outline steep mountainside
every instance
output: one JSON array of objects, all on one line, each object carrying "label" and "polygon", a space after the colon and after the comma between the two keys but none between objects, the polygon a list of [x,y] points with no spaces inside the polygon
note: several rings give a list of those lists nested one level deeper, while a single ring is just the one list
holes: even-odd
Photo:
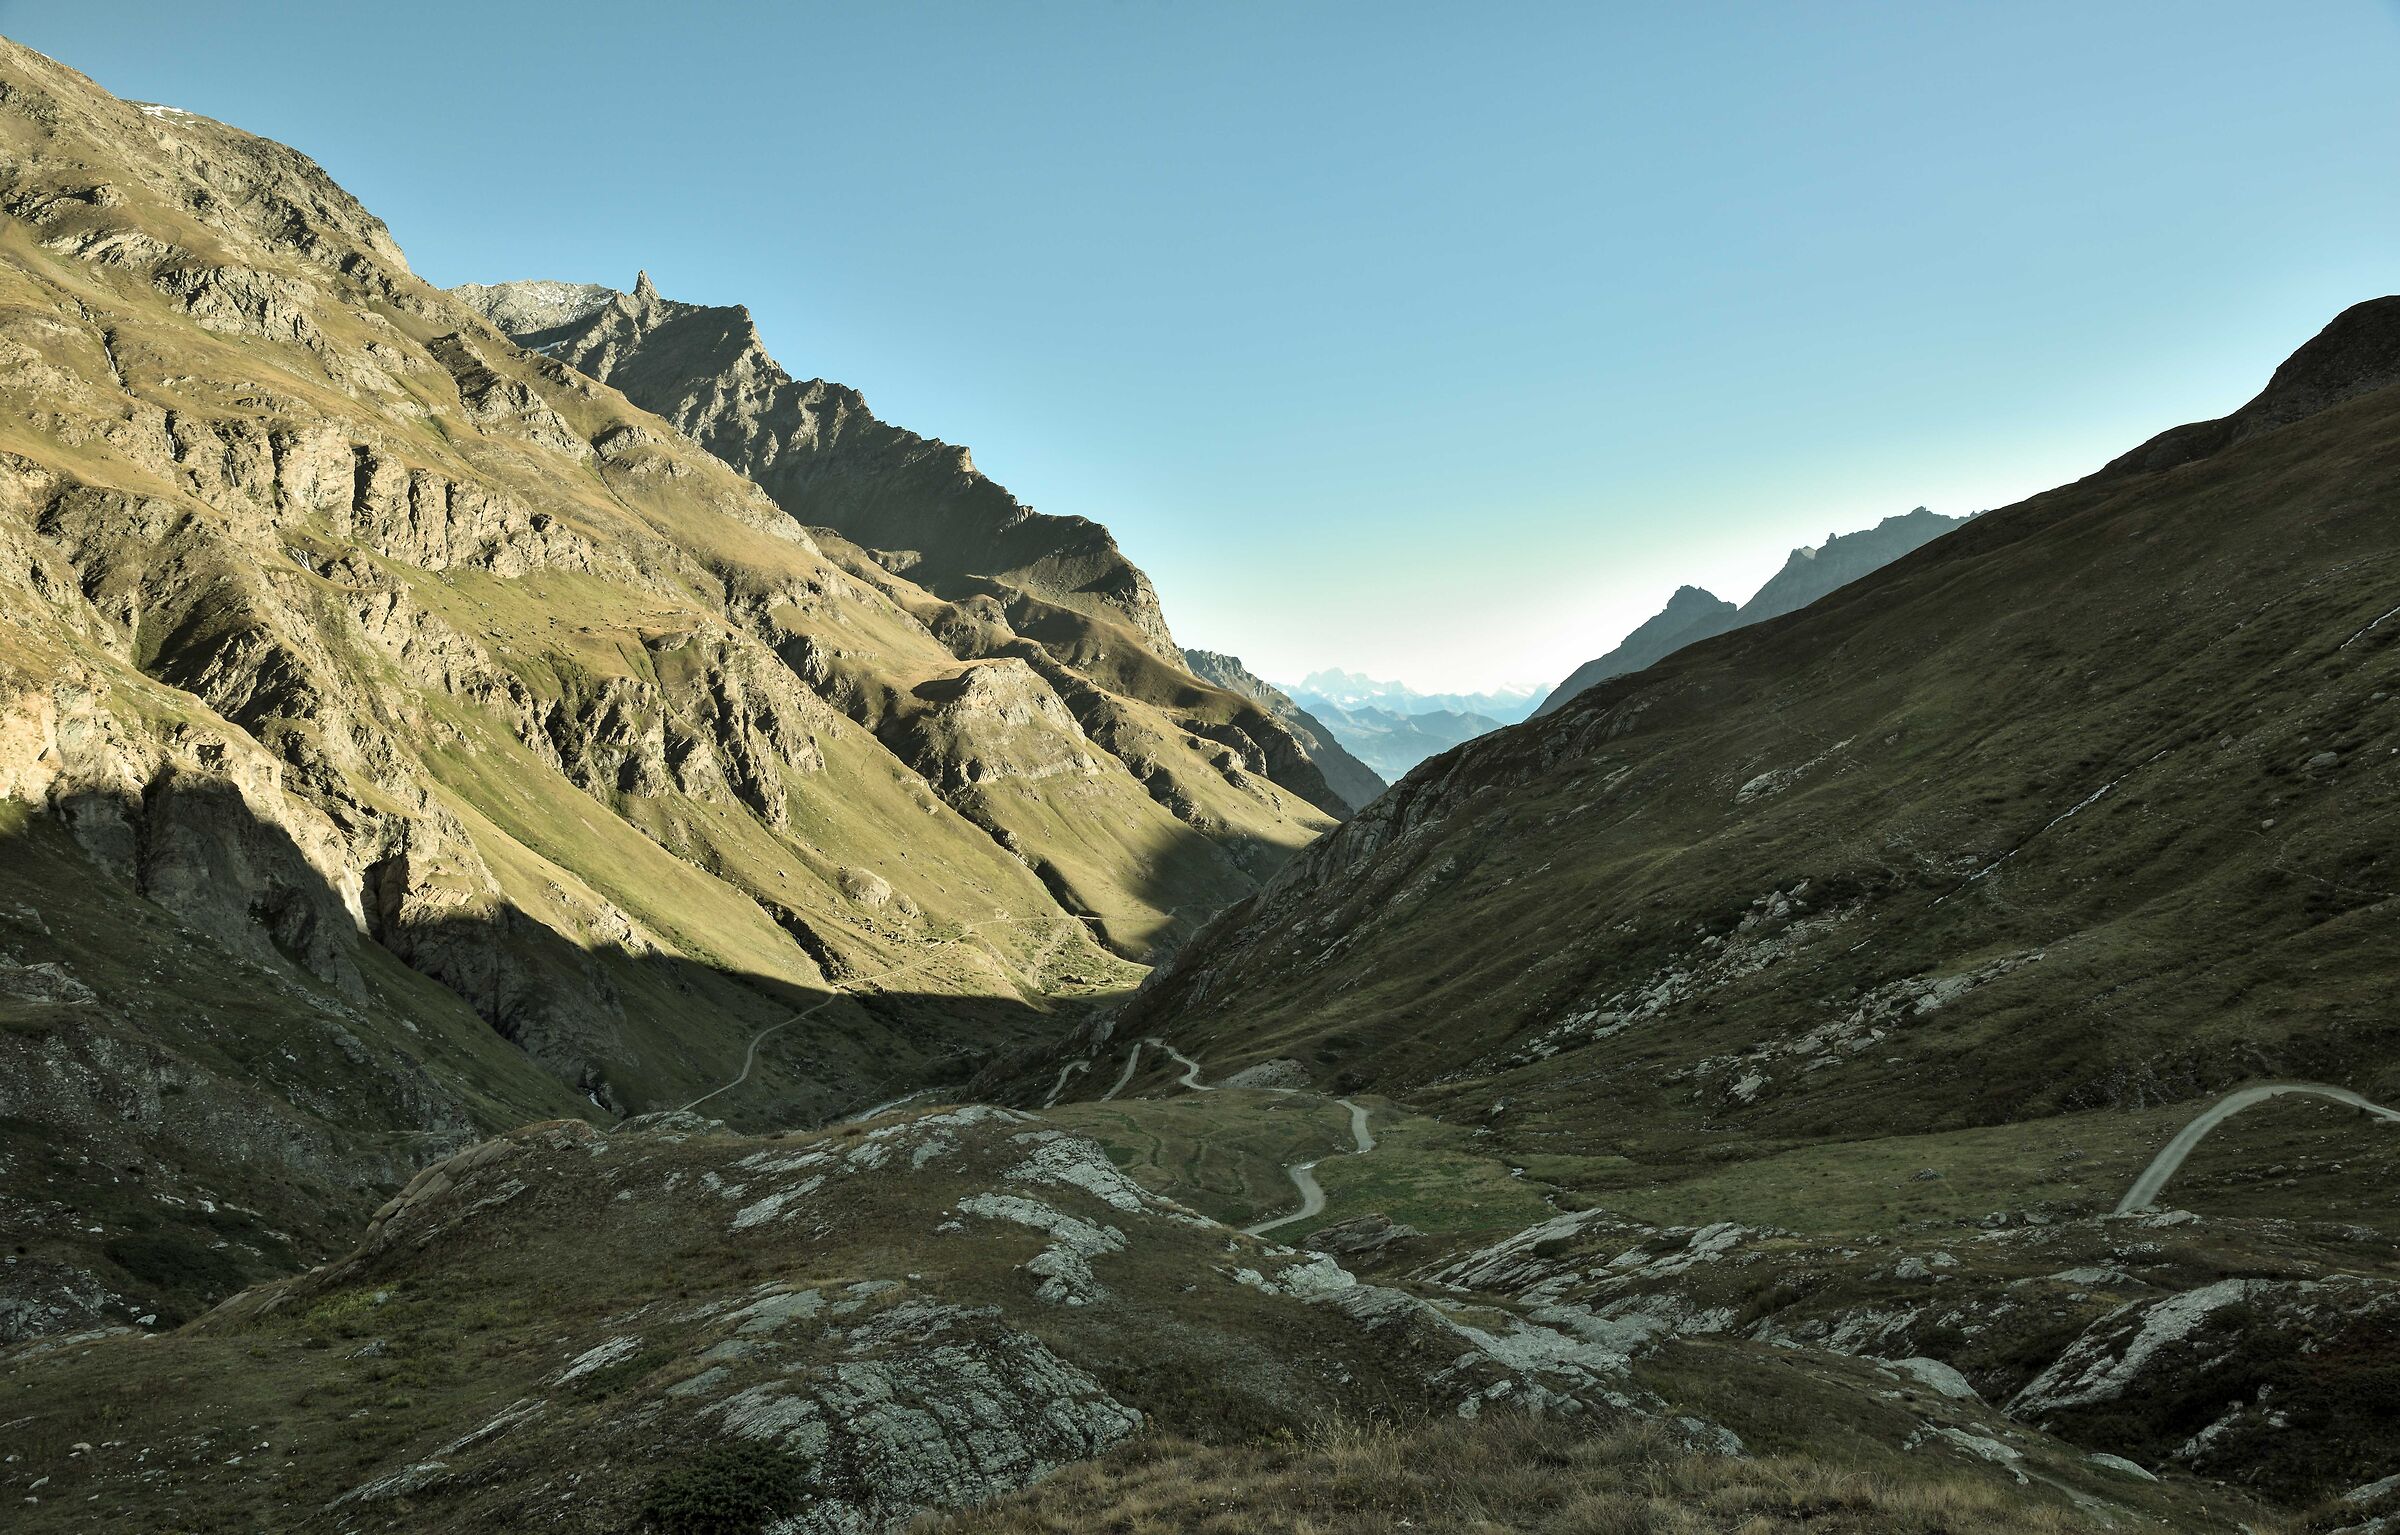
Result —
[{"label": "steep mountainside", "polygon": [[[1298,755],[1259,710],[1021,594],[1010,621],[1045,638],[965,646],[939,632],[983,621],[828,537],[816,540],[753,484],[603,383],[517,346],[413,275],[381,224],[294,151],[190,114],[121,102],[38,54],[0,44],[0,866],[0,1214],[17,1250],[0,1285],[0,1334],[181,1308],[323,1245],[427,1155],[530,1115],[612,1116],[716,1096],[717,1111],[794,1124],[949,1076],[1060,1027],[1054,1015],[1243,892],[1331,819],[1269,778]],[[1142,702],[1130,678],[1189,702],[1181,713]]]},{"label": "steep mountainside", "polygon": [[[1404,781],[1148,984],[1136,1018],[1225,1064],[1296,1055],[1331,1079],[1420,1092],[1459,1109],[1508,1101],[1499,1131],[1536,1148],[1661,1159],[1754,1156],[1820,1137],[1962,1128],[2184,1098],[2269,1072],[2391,1089],[2393,1024],[2377,1000],[2395,979],[2390,834],[2400,795],[2391,509],[2400,493],[2400,390],[2386,385],[2168,471],[2105,473],[1985,517],[1797,614],[1717,638],[1591,692],[1551,719],[1471,745]],[[2350,311],[2328,335],[2392,334],[2400,299]]]},{"label": "steep mountainside", "polygon": [[[1645,1313],[1729,1317],[1745,1337],[1934,1363],[2021,1422],[2150,1469],[2176,1465],[2302,1502],[2355,1488],[2358,1510],[2399,1489],[2400,1233],[2387,1193],[2400,1172],[2395,830],[2400,817],[2400,367],[2362,377],[2356,358],[2400,356],[2400,297],[2353,308],[2281,372],[2272,391],[2320,407],[2153,470],[2123,466],[1990,514],[1798,612],[1703,642],[1419,769],[1199,938],[1087,1047],[1124,1093],[1165,1090],[1185,1057],[1232,1078],[1399,1099],[1455,1129],[1447,1167],[1498,1165],[1567,1214],[1436,1275],[1626,1314],[1647,1245],[1617,1222],[1677,1220],[1747,1273],[1730,1291],[1680,1270]],[[1397,1164],[1357,1172],[1351,1219],[1427,1197]],[[2221,1129],[2210,1106],[2233,1091],[2295,1082],[2334,1100],[2243,1095]]]},{"label": "steep mountainside", "polygon": [[1347,750],[1325,724],[1296,703],[1287,693],[1251,673],[1237,657],[1215,652],[1187,649],[1182,653],[1193,672],[1207,682],[1258,703],[1289,729],[1351,811],[1362,808],[1387,787],[1386,781]]},{"label": "steep mountainside", "polygon": [[1532,711],[1536,716],[1553,713],[1578,694],[1608,678],[1639,671],[1679,649],[1719,634],[1798,610],[1958,527],[1968,518],[1942,516],[1920,506],[1905,515],[1886,518],[1875,527],[1846,535],[1830,535],[1824,545],[1794,549],[1780,571],[1738,608],[1697,587],[1680,587],[1659,614],[1635,629],[1615,649],[1577,669]]},{"label": "steep mountainside", "polygon": [[[461,287],[456,294],[522,343],[619,388],[759,484],[796,520],[840,535],[829,547],[862,580],[888,573],[931,595],[906,604],[963,660],[1014,656],[1046,674],[1093,741],[1122,758],[1165,806],[1235,851],[1245,869],[1256,874],[1350,807],[1283,721],[1248,697],[1210,686],[1186,669],[1150,582],[1097,523],[1035,513],[975,469],[966,451],[878,421],[855,390],[820,380],[796,381],[767,353],[747,311],[663,300],[643,275],[632,292],[542,281]],[[1243,783],[1243,775],[1268,780],[1276,794]]]},{"label": "steep mountainside", "polygon": [[630,294],[600,286],[538,281],[463,286],[454,295],[522,342],[615,386],[754,479],[801,522],[835,528],[862,546],[888,552],[925,588],[961,600],[995,581],[1120,624],[1170,660],[1178,655],[1152,585],[1097,522],[1035,513],[975,468],[967,450],[877,420],[858,391],[820,379],[796,381],[767,353],[746,308],[704,306],[662,299],[644,273]]}]

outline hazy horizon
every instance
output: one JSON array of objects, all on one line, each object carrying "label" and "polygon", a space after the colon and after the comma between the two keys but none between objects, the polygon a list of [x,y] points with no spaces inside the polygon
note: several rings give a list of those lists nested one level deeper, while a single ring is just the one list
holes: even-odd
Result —
[{"label": "hazy horizon", "polygon": [[0,1],[0,29],[130,97],[162,100],[295,145],[386,219],[419,271],[441,285],[542,276],[629,286],[640,267],[672,298],[749,305],[787,368],[855,385],[886,420],[972,448],[979,465],[1037,509],[1102,521],[1156,581],[1178,638],[1283,678],[1333,666],[1439,693],[1556,683],[1692,583],[1739,602],[1799,547],[1923,505],[1950,515],[2001,506],[2076,477],[2165,426],[2224,413],[2342,307],[2400,287],[2400,131],[2385,84],[2400,43],[2393,5],[2350,0],[2276,14],[2229,4],[1676,10],[1064,6],[1031,13],[963,6],[677,15],[603,3],[573,27],[447,0],[399,12]]}]

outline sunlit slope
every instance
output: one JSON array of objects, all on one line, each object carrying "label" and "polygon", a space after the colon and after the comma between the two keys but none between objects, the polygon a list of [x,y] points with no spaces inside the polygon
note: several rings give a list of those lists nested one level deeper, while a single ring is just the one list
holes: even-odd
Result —
[{"label": "sunlit slope", "polygon": [[[855,390],[822,380],[795,381],[767,352],[745,308],[695,305],[662,298],[643,277],[632,292],[540,281],[461,286],[454,294],[521,342],[607,381],[755,480],[795,519],[852,546],[841,558],[860,578],[886,585],[963,659],[1013,654],[1060,673],[1058,691],[1103,750],[1115,752],[1116,715],[1129,705],[1164,713],[1172,730],[1122,755],[1165,807],[1245,860],[1303,842],[1351,806],[1330,784],[1318,750],[1269,706],[1195,676],[1172,639],[1152,583],[1097,522],[1037,513],[976,469],[966,450],[878,420]],[[1230,765],[1268,785],[1225,800],[1238,814],[1202,802],[1200,786]]]},{"label": "sunlit slope", "polygon": [[[799,1123],[941,1078],[1056,1029],[1053,996],[1094,994],[1133,973],[1101,940],[1133,953],[1252,880],[1213,862],[1184,883],[1159,879],[1158,825],[1092,847],[1089,902],[1113,927],[1066,909],[1029,852],[934,786],[956,764],[937,747],[912,759],[844,709],[814,655],[897,696],[955,684],[972,670],[884,588],[851,576],[750,482],[599,382],[518,348],[411,273],[381,224],[297,153],[202,118],[117,101],[74,73],[11,45],[0,51],[0,839],[14,905],[0,971],[0,1112],[56,1165],[5,1161],[0,1178],[45,1200],[13,1223],[34,1304],[9,1329],[174,1308],[281,1265],[427,1154],[530,1115],[611,1115],[686,1102],[754,1069],[719,1111]],[[123,1168],[90,1152],[129,1133],[155,1190],[127,1208],[168,1224],[149,1258],[112,1255]],[[1223,854],[1117,767],[1116,797],[1221,862]],[[228,1201],[267,1213],[228,1250],[195,1214]]]}]

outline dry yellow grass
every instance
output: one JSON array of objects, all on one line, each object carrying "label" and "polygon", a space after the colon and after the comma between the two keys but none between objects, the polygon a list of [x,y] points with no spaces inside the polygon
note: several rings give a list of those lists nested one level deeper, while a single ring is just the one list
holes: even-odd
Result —
[{"label": "dry yellow grass", "polygon": [[1596,1430],[1556,1419],[1503,1418],[1408,1427],[1330,1426],[1311,1438],[1227,1448],[1166,1436],[1148,1437],[976,1511],[922,1517],[911,1535],[1384,1535],[1400,1529],[1440,1535],[1697,1535],[1991,1535],[2107,1529],[2058,1504],[2039,1486],[2014,1491],[1928,1464],[1922,1477],[1905,1479],[1783,1457],[1750,1459],[1693,1451],[1651,1424]]}]

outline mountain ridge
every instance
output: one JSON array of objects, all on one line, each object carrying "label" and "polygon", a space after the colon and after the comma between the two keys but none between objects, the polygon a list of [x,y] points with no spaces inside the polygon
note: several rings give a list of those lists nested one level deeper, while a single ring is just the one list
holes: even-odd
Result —
[{"label": "mountain ridge", "polygon": [[1608,678],[1644,669],[1680,649],[1719,634],[1795,611],[1971,520],[1967,517],[1947,517],[1920,506],[1908,513],[1885,518],[1873,527],[1848,534],[1830,534],[1823,545],[1794,548],[1781,568],[1738,608],[1697,587],[1679,587],[1661,612],[1632,631],[1612,650],[1580,667],[1534,707],[1533,716],[1552,713],[1582,691]]},{"label": "mountain ridge", "polygon": [[1250,672],[1237,657],[1224,653],[1186,648],[1183,655],[1195,674],[1212,683],[1255,700],[1288,726],[1352,812],[1363,808],[1388,787],[1384,778],[1349,751],[1330,727],[1294,701],[1288,693]]},{"label": "mountain ridge", "polygon": [[800,524],[834,529],[836,557],[870,583],[888,573],[940,600],[915,604],[918,615],[963,661],[1013,655],[1048,673],[1084,730],[1128,763],[1161,803],[1203,830],[1238,823],[1240,806],[1210,788],[1214,753],[1230,748],[1247,770],[1335,817],[1350,808],[1273,710],[1193,675],[1169,631],[1153,585],[1097,522],[1037,513],[976,470],[967,450],[878,421],[856,390],[820,379],[797,381],[766,351],[746,308],[695,305],[662,298],[644,271],[631,292],[543,281],[454,289],[469,306],[518,328],[512,339],[627,392],[761,487]]}]

